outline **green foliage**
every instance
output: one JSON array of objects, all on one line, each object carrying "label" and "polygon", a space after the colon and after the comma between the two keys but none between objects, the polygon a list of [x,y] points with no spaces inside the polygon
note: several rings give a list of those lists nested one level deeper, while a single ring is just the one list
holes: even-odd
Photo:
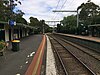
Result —
[{"label": "green foliage", "polygon": [[18,13],[17,13],[15,18],[14,18],[17,23],[22,23],[27,25],[27,21],[22,17],[24,13],[20,10],[20,13],[18,10]]},{"label": "green foliage", "polygon": [[13,19],[14,20],[18,23],[22,23],[27,25],[27,21],[22,17],[24,14],[21,10],[17,10],[16,12],[13,11],[17,5],[15,2],[19,3],[20,4],[22,3],[18,0],[0,0],[0,10],[1,8],[0,13],[0,21],[4,21],[9,22],[7,21]]},{"label": "green foliage", "polygon": [[59,31],[61,32],[68,33],[76,33],[77,31],[77,34],[81,34],[85,33],[88,34],[88,25],[95,24],[100,24],[100,7],[92,2],[90,1],[92,0],[88,0],[87,3],[82,3],[77,9],[79,12],[79,24],[78,28],[76,28],[77,24],[76,22],[77,22],[76,16],[75,15],[67,16],[69,17],[64,17],[62,21],[60,22],[64,25],[62,26],[57,26]]},{"label": "green foliage", "polygon": [[4,21],[3,20],[7,17],[3,16],[6,15],[6,9],[5,11],[6,7],[3,5],[3,1],[0,0],[0,20]]},{"label": "green foliage", "polygon": [[0,21],[6,21],[6,22],[11,19],[15,20],[15,17],[19,14],[17,14],[13,11],[17,5],[15,2],[20,3],[18,4],[22,3],[18,0],[0,0]]},{"label": "green foliage", "polygon": [[40,26],[40,23],[38,19],[33,17],[28,18],[30,19],[30,24],[28,25],[38,27]]},{"label": "green foliage", "polygon": [[61,32],[61,27],[62,29],[61,24],[57,24],[57,31],[58,33]]},{"label": "green foliage", "polygon": [[[83,3],[78,7],[78,11],[80,9],[81,10],[79,14],[79,17],[82,22],[87,25],[91,24],[95,24],[96,23],[96,19],[95,19],[99,14],[100,16],[100,7],[92,2],[90,1],[86,2],[88,3]],[[98,19],[99,19],[99,18],[98,17]]]},{"label": "green foliage", "polygon": [[30,21],[29,25],[34,27],[35,28],[34,33],[37,33],[35,34],[39,33],[43,33],[43,28],[44,26],[44,31],[47,32],[50,30],[48,25],[44,23],[46,22],[44,20],[40,20],[40,22],[37,18],[31,17],[30,16]]},{"label": "green foliage", "polygon": [[0,50],[4,48],[6,45],[6,44],[3,40],[1,41],[0,42]]},{"label": "green foliage", "polygon": [[77,22],[76,16],[75,15],[71,15],[71,16],[66,17],[65,16],[61,22],[61,23],[64,25],[59,27],[61,27],[60,31],[66,33],[75,33]]},{"label": "green foliage", "polygon": [[51,27],[49,27],[47,31],[47,32],[51,32],[49,33],[53,32],[53,28]]}]

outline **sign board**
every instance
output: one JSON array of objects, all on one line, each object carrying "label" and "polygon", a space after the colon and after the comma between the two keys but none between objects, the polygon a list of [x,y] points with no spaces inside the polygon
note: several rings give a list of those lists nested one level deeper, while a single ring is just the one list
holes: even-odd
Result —
[{"label": "sign board", "polygon": [[16,26],[16,22],[13,20],[9,20],[9,24],[12,28],[15,24]]}]

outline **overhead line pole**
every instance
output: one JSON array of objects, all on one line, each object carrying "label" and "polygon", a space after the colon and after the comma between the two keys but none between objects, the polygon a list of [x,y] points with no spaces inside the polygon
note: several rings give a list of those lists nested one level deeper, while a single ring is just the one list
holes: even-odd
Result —
[{"label": "overhead line pole", "polygon": [[78,10],[53,10],[53,12],[77,12],[77,29],[79,25],[79,19]]}]

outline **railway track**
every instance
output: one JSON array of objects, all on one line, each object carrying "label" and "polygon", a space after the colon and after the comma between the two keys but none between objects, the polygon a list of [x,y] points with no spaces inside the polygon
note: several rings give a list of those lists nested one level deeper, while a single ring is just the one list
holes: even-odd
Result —
[{"label": "railway track", "polygon": [[85,63],[80,60],[80,58],[79,58],[75,55],[74,54],[74,53],[68,50],[65,46],[66,46],[65,43],[61,42],[62,41],[56,38],[52,37],[53,38],[50,38],[52,45],[55,50],[60,61],[62,65],[64,72],[65,73],[61,75],[98,75],[88,67]]},{"label": "railway track", "polygon": [[[65,47],[78,58],[87,66],[91,69],[90,70],[94,72],[95,74],[96,75],[100,75],[100,54],[93,50],[90,49],[92,48],[88,48],[84,46],[79,45],[75,43],[75,44],[69,41],[64,40],[64,39],[61,38],[59,39],[58,40],[63,43],[64,47]],[[59,38],[57,35],[56,39]]]},{"label": "railway track", "polygon": [[[67,43],[68,43],[73,46],[77,48],[91,56],[100,61],[100,53],[99,53],[95,50],[85,45],[75,42],[71,42],[59,36],[56,37],[60,37],[58,38]],[[83,48],[85,49],[82,49]]]},{"label": "railway track", "polygon": [[97,52],[91,48],[82,44],[77,43],[73,43],[69,41],[65,40],[67,39],[59,38],[61,40],[75,47],[79,49],[85,53],[98,60],[99,62],[100,60],[100,53]]}]

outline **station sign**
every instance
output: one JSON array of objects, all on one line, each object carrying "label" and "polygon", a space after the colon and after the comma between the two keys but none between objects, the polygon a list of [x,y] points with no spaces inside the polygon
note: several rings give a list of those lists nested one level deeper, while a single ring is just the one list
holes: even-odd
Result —
[{"label": "station sign", "polygon": [[13,20],[9,20],[8,24],[12,27],[16,25],[16,22]]}]

